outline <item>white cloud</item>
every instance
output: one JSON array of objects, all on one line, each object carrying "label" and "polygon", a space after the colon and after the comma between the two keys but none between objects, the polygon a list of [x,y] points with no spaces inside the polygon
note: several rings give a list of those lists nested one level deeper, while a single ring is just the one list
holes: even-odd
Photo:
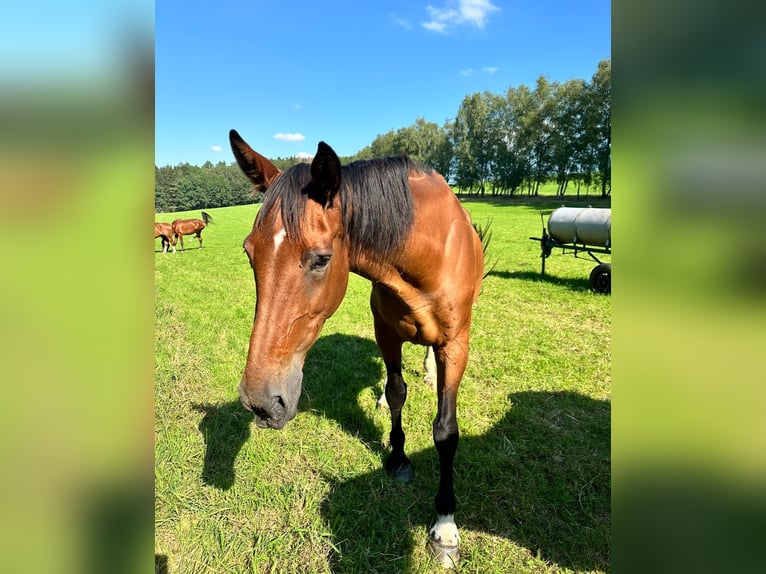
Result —
[{"label": "white cloud", "polygon": [[215,145],[210,147],[210,149],[215,152],[220,152],[222,149],[223,148],[219,145]]},{"label": "white cloud", "polygon": [[407,30],[412,30],[413,27],[409,20],[403,17],[399,16],[395,14],[391,14],[391,18],[394,23],[395,24]]},{"label": "white cloud", "polygon": [[[450,8],[446,6],[441,8],[428,5],[426,8],[431,19],[420,24],[428,30],[440,33],[447,33],[450,28],[462,25],[471,25],[483,29],[491,13],[501,10],[489,0],[448,0]],[[457,8],[450,7],[457,3]]]},{"label": "white cloud", "polygon": [[[481,68],[482,73],[483,72],[490,75],[494,74],[499,71],[499,68],[491,66],[485,66]],[[468,77],[472,76],[476,74],[476,70],[472,68],[468,68],[460,70],[460,75],[465,76],[463,77]]]},{"label": "white cloud", "polygon": [[311,159],[313,156],[311,154],[302,151],[297,154],[296,157],[300,159]]},{"label": "white cloud", "polygon": [[498,11],[501,9],[494,5],[488,0],[459,0],[461,17],[467,22],[479,28],[483,28],[489,16],[492,12]]},{"label": "white cloud", "polygon": [[300,133],[285,133],[279,132],[273,135],[273,138],[281,141],[292,142],[297,142],[305,140],[305,136]]},{"label": "white cloud", "polygon": [[459,15],[456,10],[443,8],[436,8],[430,5],[429,4],[426,8],[429,13],[431,20],[421,23],[422,26],[428,30],[440,33],[446,33],[448,25],[452,25]]},{"label": "white cloud", "polygon": [[440,33],[446,33],[446,24],[436,21],[428,21],[430,22],[425,22],[420,25],[428,30]]}]

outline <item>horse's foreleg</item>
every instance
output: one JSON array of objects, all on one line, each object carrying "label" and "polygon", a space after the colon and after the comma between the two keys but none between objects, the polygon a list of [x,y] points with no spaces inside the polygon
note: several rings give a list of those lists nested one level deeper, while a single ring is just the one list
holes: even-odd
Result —
[{"label": "horse's foreleg", "polygon": [[183,238],[183,234],[178,234],[177,237],[180,243],[180,247],[181,251],[185,251]]},{"label": "horse's foreleg", "polygon": [[385,396],[388,403],[391,415],[391,429],[389,438],[392,451],[385,463],[386,470],[391,476],[408,483],[412,478],[412,471],[410,462],[404,451],[405,435],[402,425],[401,414],[407,395],[407,386],[402,376],[401,368],[402,360],[402,342],[391,328],[382,321],[373,310],[376,341],[383,357],[387,373],[387,380],[385,388]]},{"label": "horse's foreleg", "polygon": [[429,532],[429,548],[437,561],[444,567],[450,567],[458,562],[460,537],[454,519],[456,504],[453,485],[453,465],[459,439],[459,432],[456,414],[456,405],[458,388],[467,364],[468,352],[467,348],[468,342],[466,337],[436,349],[438,409],[433,425],[433,439],[439,457],[440,469],[440,480],[435,502],[438,519]]},{"label": "horse's foreleg", "polygon": [[[424,373],[424,382],[429,385],[432,391],[435,391],[437,382],[436,365],[434,350],[431,346],[427,346],[423,362]],[[387,406],[385,391],[377,399],[377,406],[380,408]],[[388,379],[383,380],[384,389]]]}]

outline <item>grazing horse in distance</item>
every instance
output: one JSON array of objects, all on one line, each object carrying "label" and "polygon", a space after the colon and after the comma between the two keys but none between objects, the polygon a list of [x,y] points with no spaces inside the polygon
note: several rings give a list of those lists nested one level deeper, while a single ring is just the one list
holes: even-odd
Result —
[{"label": "grazing horse in distance", "polygon": [[254,150],[232,129],[229,141],[238,164],[257,190],[265,191],[263,204],[243,245],[255,277],[256,296],[255,313],[246,364],[238,388],[242,405],[253,413],[257,428],[282,429],[297,413],[306,354],[317,339],[326,319],[335,312],[345,295],[350,271],[372,281],[371,304],[375,337],[387,370],[385,393],[391,414],[390,454],[384,465],[390,475],[406,482],[412,478],[401,417],[408,389],[402,376],[402,345],[407,341],[432,348],[436,366],[437,413],[431,431],[441,467],[435,503],[438,519],[429,531],[428,548],[439,563],[448,567],[459,561],[459,535],[454,519],[453,463],[459,436],[456,409],[458,389],[467,364],[472,306],[479,296],[484,272],[483,233],[473,226],[470,216],[441,175],[404,157],[375,159],[343,165],[328,144],[320,142],[313,161],[292,166],[283,172]]},{"label": "grazing horse in distance", "polygon": [[171,223],[155,222],[154,225],[154,238],[161,237],[162,247],[163,253],[167,252],[170,245],[172,245],[174,254],[176,250],[176,239],[174,236]]},{"label": "grazing horse in distance", "polygon": [[172,222],[172,227],[173,233],[176,239],[180,239],[181,250],[184,251],[184,245],[183,236],[195,234],[199,241],[199,247],[201,250],[202,244],[202,239],[201,232],[208,224],[213,222],[212,217],[204,211],[201,212],[202,219],[177,219]]}]

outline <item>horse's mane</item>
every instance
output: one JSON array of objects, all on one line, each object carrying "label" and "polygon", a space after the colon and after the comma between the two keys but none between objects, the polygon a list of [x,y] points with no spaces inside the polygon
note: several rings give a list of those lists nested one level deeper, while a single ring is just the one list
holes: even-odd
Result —
[{"label": "horse's mane", "polygon": [[[340,196],[345,234],[353,255],[359,253],[375,253],[388,258],[399,249],[408,235],[412,224],[414,211],[408,177],[410,170],[432,173],[431,169],[415,162],[404,156],[356,161],[342,167]],[[256,220],[256,227],[273,221],[278,205],[288,238],[301,239],[301,220],[311,189],[311,172],[309,164],[302,163],[291,167],[280,175],[265,194],[263,205]]]}]

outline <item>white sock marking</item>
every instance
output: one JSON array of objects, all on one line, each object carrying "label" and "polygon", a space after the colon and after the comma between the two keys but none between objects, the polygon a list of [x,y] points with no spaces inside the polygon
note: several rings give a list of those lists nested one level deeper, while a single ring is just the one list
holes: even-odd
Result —
[{"label": "white sock marking", "polygon": [[460,539],[457,527],[454,521],[454,515],[439,515],[437,522],[432,527],[429,533],[430,538],[444,546],[453,547],[459,546]]}]

